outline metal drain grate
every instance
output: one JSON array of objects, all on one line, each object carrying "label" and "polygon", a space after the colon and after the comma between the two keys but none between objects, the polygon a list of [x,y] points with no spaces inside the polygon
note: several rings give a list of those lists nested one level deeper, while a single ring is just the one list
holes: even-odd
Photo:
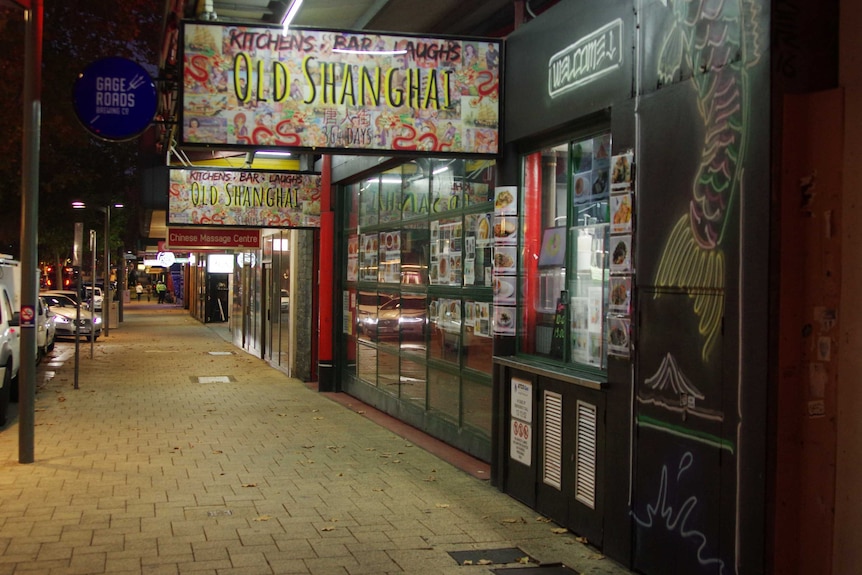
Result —
[{"label": "metal drain grate", "polygon": [[231,351],[211,351],[206,353],[210,354],[208,355],[219,356],[229,356],[235,354]]},{"label": "metal drain grate", "polygon": [[548,564],[535,567],[508,567],[497,569],[492,569],[491,572],[498,575],[580,575],[580,573],[560,563]]},{"label": "metal drain grate", "polygon": [[227,383],[236,382],[236,379],[232,376],[191,376],[192,382],[205,384],[210,383]]},{"label": "metal drain grate", "polygon": [[530,557],[522,550],[518,548],[501,548],[497,549],[484,549],[457,551],[450,551],[449,554],[459,565],[482,565],[499,564],[522,563],[537,563],[534,559]]}]

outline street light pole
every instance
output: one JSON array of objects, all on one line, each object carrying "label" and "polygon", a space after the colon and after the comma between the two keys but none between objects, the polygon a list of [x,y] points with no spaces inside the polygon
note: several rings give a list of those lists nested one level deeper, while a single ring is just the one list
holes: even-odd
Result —
[{"label": "street light pole", "polygon": [[[38,292],[38,231],[39,169],[41,114],[41,78],[43,9],[42,0],[32,0],[18,3],[25,8],[25,39],[24,62],[22,154],[21,223],[21,292],[20,302],[22,310],[36,311]],[[34,463],[35,409],[35,375],[36,331],[35,322],[32,318],[29,322],[22,325],[19,376],[19,433],[19,463]]]}]

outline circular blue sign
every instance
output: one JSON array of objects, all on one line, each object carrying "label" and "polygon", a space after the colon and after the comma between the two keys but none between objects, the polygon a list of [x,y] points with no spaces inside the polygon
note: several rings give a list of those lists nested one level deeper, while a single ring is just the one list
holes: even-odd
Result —
[{"label": "circular blue sign", "polygon": [[133,61],[117,57],[112,57],[93,62],[87,66],[79,76],[74,87],[74,107],[79,120],[92,134],[104,139],[118,141],[126,140],[136,137],[146,129],[152,121],[157,108],[157,94],[154,82],[145,69]]}]

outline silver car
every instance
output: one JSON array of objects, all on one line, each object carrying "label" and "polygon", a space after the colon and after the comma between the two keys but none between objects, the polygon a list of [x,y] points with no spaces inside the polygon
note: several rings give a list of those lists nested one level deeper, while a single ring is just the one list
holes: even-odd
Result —
[{"label": "silver car", "polygon": [[78,304],[68,296],[60,294],[44,293],[42,295],[54,317],[56,337],[75,337],[76,327],[75,323],[80,312],[80,318],[77,328],[78,335],[88,337],[92,334],[96,340],[101,335],[102,323],[101,317],[86,309],[78,309]]}]

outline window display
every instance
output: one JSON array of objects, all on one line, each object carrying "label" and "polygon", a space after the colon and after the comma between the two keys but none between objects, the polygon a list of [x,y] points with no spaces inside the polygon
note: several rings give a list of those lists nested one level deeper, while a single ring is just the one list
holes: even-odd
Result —
[{"label": "window display", "polygon": [[[510,305],[511,330],[515,324],[515,274],[517,267],[517,206],[514,192],[495,197],[493,160],[436,159],[419,158],[345,187],[346,229],[343,235],[345,294],[343,341],[356,365],[349,376],[394,396],[414,408],[419,406],[449,419],[462,412],[471,416],[461,422],[480,434],[490,438],[490,405],[463,405],[464,397],[490,399],[494,324],[494,294],[500,294]],[[495,268],[504,271],[513,279],[497,281]],[[469,379],[472,392],[466,395],[459,388]],[[502,222],[496,215],[496,203],[503,205]]]},{"label": "window display", "polygon": [[[612,274],[631,269],[631,198],[628,192],[612,195],[611,148],[610,133],[602,133],[530,154],[524,158],[524,171],[520,247],[525,306],[520,311],[519,352],[569,364],[602,370],[606,368],[608,350],[608,315],[609,311],[622,312],[632,284],[615,280],[616,302],[612,311],[608,299]],[[612,236],[610,206],[614,207],[616,221],[612,231],[626,232]],[[619,326],[615,323],[615,343],[620,341]]]}]

